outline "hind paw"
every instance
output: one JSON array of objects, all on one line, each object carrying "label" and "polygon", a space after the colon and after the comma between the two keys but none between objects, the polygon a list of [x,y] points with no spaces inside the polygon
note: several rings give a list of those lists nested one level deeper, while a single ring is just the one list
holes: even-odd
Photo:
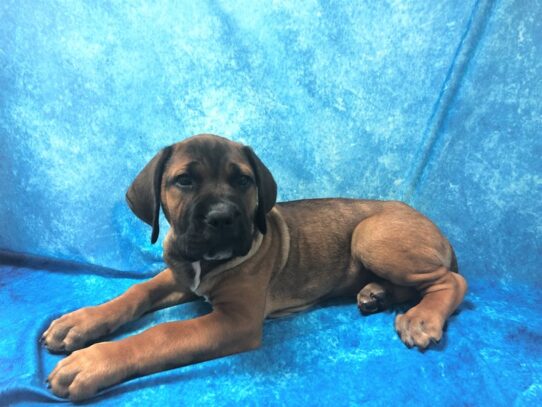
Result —
[{"label": "hind paw", "polygon": [[389,301],[388,294],[385,288],[381,285],[377,283],[373,282],[368,284],[358,293],[357,297],[357,301],[358,307],[360,311],[363,315],[368,315],[385,310],[389,307]]}]

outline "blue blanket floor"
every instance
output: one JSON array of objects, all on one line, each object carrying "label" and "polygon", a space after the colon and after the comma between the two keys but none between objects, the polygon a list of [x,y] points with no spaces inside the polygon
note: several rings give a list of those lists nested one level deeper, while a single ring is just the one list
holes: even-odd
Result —
[{"label": "blue blanket floor", "polygon": [[[363,317],[359,313],[353,299],[337,300],[299,314],[265,322],[263,346],[254,351],[135,379],[104,391],[88,403],[106,406],[131,405],[323,405],[437,405],[441,406],[480,405],[532,406],[542,401],[542,292],[540,288],[516,283],[503,284],[481,279],[471,283],[470,291],[458,313],[451,318],[442,342],[424,352],[406,348],[392,328],[396,310]],[[87,305],[100,303],[118,294],[142,278],[127,277],[111,270],[82,265],[33,260],[16,261],[11,256],[5,256],[0,275],[1,296],[0,301],[0,360],[4,374],[0,382],[0,405],[46,405],[59,400],[46,389],[45,378],[62,356],[49,354],[38,342],[39,336],[53,319],[66,312]],[[190,318],[211,311],[207,303],[200,301],[154,312],[123,328],[111,340],[136,333],[161,322]]]}]

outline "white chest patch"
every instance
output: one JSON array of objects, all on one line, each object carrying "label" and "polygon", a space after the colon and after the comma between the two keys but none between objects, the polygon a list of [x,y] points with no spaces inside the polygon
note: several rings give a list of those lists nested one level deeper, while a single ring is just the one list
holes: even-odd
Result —
[{"label": "white chest patch", "polygon": [[201,274],[201,265],[199,261],[195,262],[193,262],[192,265],[194,272],[195,273],[193,282],[191,287],[193,291],[197,290],[200,284]]}]

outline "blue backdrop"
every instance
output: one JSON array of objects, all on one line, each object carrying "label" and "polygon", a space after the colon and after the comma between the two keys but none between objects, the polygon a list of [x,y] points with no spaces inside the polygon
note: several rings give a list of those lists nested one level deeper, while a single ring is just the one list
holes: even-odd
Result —
[{"label": "blue backdrop", "polygon": [[[36,335],[56,313],[103,300],[162,267],[160,245],[149,245],[150,228],[134,218],[124,201],[124,194],[133,177],[160,148],[195,133],[212,132],[251,145],[272,171],[279,185],[279,200],[331,196],[402,199],[431,216],[455,245],[461,271],[471,283],[470,305],[478,331],[469,337],[469,323],[457,335],[470,347],[484,332],[501,329],[491,350],[513,340],[526,346],[466,362],[468,369],[510,369],[510,377],[490,379],[486,386],[510,388],[502,393],[483,393],[479,389],[463,390],[441,399],[452,404],[472,393],[471,403],[492,400],[520,403],[542,397],[541,363],[531,360],[532,350],[542,345],[541,312],[524,308],[523,319],[518,316],[519,303],[539,305],[542,231],[542,2],[538,0],[391,1],[141,1],[4,0],[0,6],[0,247],[2,251],[2,322],[11,340],[4,340],[4,362],[12,369],[2,390],[14,401],[29,402],[30,393],[48,397],[33,380],[34,369],[48,370],[48,355],[17,352],[29,331]],[[223,362],[210,362],[200,375],[211,377],[213,367],[234,364],[241,376],[234,384],[246,389],[250,367],[238,367],[243,357],[255,359],[272,351],[269,344],[263,351]],[[353,312],[350,306],[315,310],[306,317],[315,331],[325,318]],[[303,330],[295,318],[279,325],[298,334],[279,336],[295,350],[305,345]],[[217,400],[264,402],[249,391],[246,399],[228,399],[225,382],[212,388]],[[394,337],[397,355],[411,369],[420,369],[419,356],[407,356]],[[380,328],[387,336],[375,349],[386,350],[393,333],[390,314]],[[330,350],[321,344],[299,361],[300,372],[309,360]],[[273,401],[296,400],[300,393],[286,386]],[[356,369],[370,369],[339,343],[337,353],[358,362]],[[314,386],[314,377],[297,372],[300,386]],[[454,351],[447,349],[437,354],[455,366]],[[346,366],[343,381],[353,388],[367,386],[348,378]],[[356,337],[348,319],[334,322]],[[129,391],[117,394],[116,402],[134,397]],[[56,260],[82,263],[88,267],[59,265]],[[519,358],[513,367],[501,365],[508,357]],[[431,401],[431,383],[422,392]],[[32,317],[21,323],[21,309]],[[315,342],[328,343],[325,331]],[[165,393],[173,381],[165,374]],[[448,383],[469,379],[452,377]],[[55,261],[37,261],[36,255]],[[398,375],[396,382],[409,383]],[[388,395],[396,401],[400,393]]]}]

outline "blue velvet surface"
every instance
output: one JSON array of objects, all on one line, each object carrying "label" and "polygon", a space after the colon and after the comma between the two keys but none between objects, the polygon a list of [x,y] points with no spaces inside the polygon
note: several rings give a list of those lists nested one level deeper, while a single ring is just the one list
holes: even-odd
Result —
[{"label": "blue velvet surface", "polygon": [[[262,348],[254,351],[135,379],[105,391],[92,401],[102,405],[318,405],[388,405],[396,403],[403,405],[502,405],[531,406],[542,400],[542,312],[539,305],[542,300],[540,288],[517,283],[507,285],[486,279],[475,281],[459,313],[452,317],[443,341],[439,345],[424,352],[407,349],[393,330],[394,311],[362,318],[353,301],[335,301],[293,317],[266,321]],[[101,303],[140,280],[112,270],[44,261],[10,261],[1,269],[0,330],[1,363],[5,371],[0,384],[1,404],[44,405],[59,400],[46,390],[44,380],[48,373],[61,358],[50,354],[38,344],[38,337],[55,316],[88,304],[89,300]],[[157,323],[193,317],[209,311],[209,305],[200,301],[155,312],[125,327],[114,339],[138,332]]]},{"label": "blue velvet surface", "polygon": [[[41,380],[57,359],[37,349],[36,338],[53,317],[76,307],[101,302],[162,268],[161,245],[149,245],[149,228],[134,218],[124,202],[124,192],[135,175],[160,147],[195,133],[214,132],[251,145],[278,179],[280,200],[328,196],[404,199],[433,218],[452,241],[471,290],[460,314],[452,320],[442,347],[422,354],[405,349],[394,335],[390,312],[362,320],[353,304],[334,304],[284,320],[267,322],[262,350],[138,379],[109,391],[99,398],[104,405],[156,400],[156,404],[234,404],[355,403],[480,404],[529,405],[542,400],[540,286],[542,235],[542,98],[542,3],[538,0],[481,0],[416,2],[330,1],[120,1],[116,2],[5,0],[0,5],[0,235],[1,322],[0,351],[4,372],[0,392],[10,403],[32,404],[52,400]],[[163,321],[207,312],[201,303],[159,312],[128,328],[126,334]],[[38,261],[32,254],[58,260]]]}]

